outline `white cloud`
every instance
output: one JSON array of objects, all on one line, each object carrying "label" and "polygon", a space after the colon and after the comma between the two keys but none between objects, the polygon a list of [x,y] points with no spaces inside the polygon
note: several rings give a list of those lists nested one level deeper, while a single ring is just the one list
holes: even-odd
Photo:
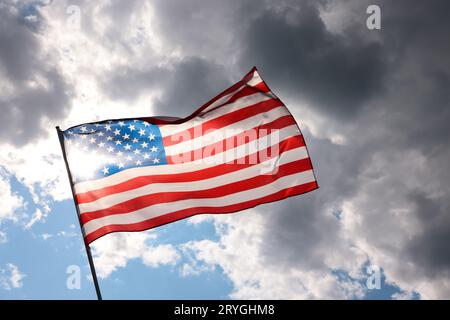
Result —
[{"label": "white cloud", "polygon": [[17,210],[24,207],[25,203],[23,198],[19,195],[15,193],[11,190],[10,182],[6,175],[0,171],[0,197],[2,204],[0,207],[0,224],[4,220],[11,220],[16,221],[17,217],[14,215]]},{"label": "white cloud", "polygon": [[1,231],[0,232],[0,244],[3,244],[7,242],[8,241],[7,234],[5,232]]},{"label": "white cloud", "polygon": [[[355,281],[338,281],[337,277],[331,273],[331,267],[336,261],[330,260],[330,268],[307,269],[301,266],[288,265],[267,259],[264,255],[265,240],[264,236],[266,228],[270,228],[270,221],[266,220],[267,216],[265,216],[254,209],[237,214],[214,218],[216,229],[220,237],[218,243],[210,240],[192,241],[182,246],[183,252],[189,256],[195,256],[189,263],[182,266],[181,274],[185,276],[196,275],[202,272],[214,270],[215,266],[220,266],[233,283],[234,287],[231,297],[238,299],[295,299],[342,298],[362,297],[364,292],[362,285]],[[357,274],[358,260],[362,263],[364,259],[358,259],[356,254],[353,261],[355,270],[353,274]]]},{"label": "white cloud", "polygon": [[25,229],[29,229],[37,222],[43,219],[44,218],[44,214],[41,209],[37,208],[34,213],[32,217],[29,222],[25,225]]},{"label": "white cloud", "polygon": [[[51,52],[44,62],[59,72],[70,85],[73,94],[70,101],[71,107],[63,118],[47,118],[39,136],[34,137],[33,143],[18,146],[14,144],[0,141],[0,166],[4,167],[29,189],[35,204],[39,205],[43,217],[47,214],[53,201],[60,201],[72,198],[70,188],[55,127],[59,124],[63,129],[76,124],[102,119],[151,115],[151,102],[155,93],[149,92],[131,104],[126,101],[113,100],[104,95],[99,87],[99,82],[107,71],[129,63],[131,58],[135,64],[147,65],[154,49],[158,42],[148,18],[152,13],[151,7],[147,5],[128,11],[124,10],[115,12],[116,8],[108,2],[80,2],[81,9],[82,28],[78,30],[71,27],[67,22],[70,15],[66,11],[71,1],[58,1],[39,8],[40,19],[45,26],[36,34],[31,35],[43,56]],[[0,182],[0,194],[3,200],[15,200],[2,194],[8,190],[3,178]],[[11,207],[3,205],[0,209],[0,219],[4,216],[12,217]],[[7,7],[17,13],[15,7],[21,4],[10,0]],[[36,80],[45,87],[49,85],[48,79],[42,77]],[[3,84],[3,77],[0,83],[0,96],[4,94],[7,78]],[[117,19],[125,19],[122,26],[111,19],[114,14],[118,15]],[[21,88],[11,83],[9,89],[20,93]],[[26,225],[30,226],[37,221],[37,212]],[[118,37],[124,41],[118,42]],[[162,62],[159,58],[154,61]]]},{"label": "white cloud", "polygon": [[179,260],[180,256],[176,249],[171,245],[167,244],[157,245],[152,245],[148,243],[155,239],[157,234],[146,232],[139,233],[118,233],[107,235],[95,241],[92,245],[92,249],[96,270],[100,278],[106,278],[119,268],[124,268],[130,259],[140,259],[144,265],[151,267],[157,267],[161,265],[173,265]]},{"label": "white cloud", "polygon": [[[354,196],[346,200],[343,204],[342,224],[345,231],[353,240],[355,245],[369,255],[372,263],[382,266],[387,279],[400,287],[405,292],[395,298],[412,297],[413,292],[420,293],[422,299],[436,299],[450,297],[450,280],[445,276],[445,272],[439,276],[429,276],[430,270],[423,269],[417,262],[407,249],[412,240],[424,234],[426,226],[422,221],[423,217],[416,214],[417,202],[413,201],[411,194],[415,189],[438,198],[445,188],[439,178],[424,185],[427,176],[433,175],[433,168],[427,165],[429,160],[424,155],[417,151],[393,152],[388,156],[384,154],[375,154],[365,170],[361,174],[360,186]],[[437,211],[428,211],[421,214],[431,215],[428,219],[436,219]]]},{"label": "white cloud", "polygon": [[23,286],[23,279],[26,275],[20,272],[20,271],[17,266],[11,263],[7,263],[4,268],[0,268],[0,287],[4,289],[4,290],[8,290],[20,288]]},{"label": "white cloud", "polygon": [[41,236],[43,240],[47,240],[52,237],[53,237],[53,235],[48,233],[45,233],[41,235]]}]

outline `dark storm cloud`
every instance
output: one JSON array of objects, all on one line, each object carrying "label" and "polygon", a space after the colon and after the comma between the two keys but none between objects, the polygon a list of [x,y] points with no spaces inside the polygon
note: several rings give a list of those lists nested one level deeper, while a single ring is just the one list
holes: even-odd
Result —
[{"label": "dark storm cloud", "polygon": [[215,0],[206,1],[200,0],[180,1],[168,0],[156,0],[151,2],[154,8],[156,18],[154,24],[159,34],[168,45],[170,47],[175,49],[180,48],[185,55],[194,55],[214,61],[223,63],[227,56],[233,56],[236,52],[236,48],[231,46],[232,39],[239,33],[242,22],[240,21],[235,22],[236,13],[241,9],[241,3],[235,3],[233,6],[229,1]]},{"label": "dark storm cloud", "polygon": [[13,81],[23,81],[28,79],[29,75],[29,71],[33,65],[33,52],[38,52],[39,48],[39,44],[33,32],[31,32],[23,22],[23,20],[14,12],[12,12],[13,8],[2,4],[0,7],[0,31],[0,57],[1,67],[4,71],[9,79]]},{"label": "dark storm cloud", "polygon": [[180,62],[170,73],[167,85],[164,89],[164,94],[155,105],[157,112],[163,115],[184,117],[190,114],[227,87],[230,83],[226,76],[227,73],[224,67],[210,62],[200,58],[187,58]]},{"label": "dark storm cloud", "polygon": [[[389,8],[384,16],[384,27],[391,31],[385,35],[385,40],[391,51],[391,55],[399,73],[402,78],[390,81],[396,86],[390,90],[391,96],[388,107],[391,113],[388,119],[393,130],[409,134],[394,135],[400,144],[405,145],[412,142],[430,152],[434,148],[441,148],[449,144],[450,128],[447,123],[450,116],[450,93],[448,89],[450,84],[450,43],[447,39],[450,32],[450,21],[447,13],[450,8],[450,3],[445,1],[430,1],[425,3],[418,1],[397,1],[392,3],[388,2],[383,2],[384,7]],[[431,14],[423,14],[427,10]]]},{"label": "dark storm cloud", "polygon": [[183,117],[189,115],[211,98],[213,98],[220,90],[224,90],[230,83],[226,76],[227,73],[224,67],[198,57],[188,57],[179,61],[168,67],[150,67],[146,70],[138,69],[127,67],[116,70],[106,76],[106,80],[103,84],[103,89],[112,97],[116,99],[123,99],[132,101],[143,93],[156,89],[163,89],[163,94],[154,102],[155,116],[168,116]]},{"label": "dark storm cloud", "polygon": [[[450,191],[448,186],[449,176],[448,170],[450,142],[450,127],[448,123],[450,116],[450,43],[447,38],[450,33],[450,20],[448,16],[450,5],[449,1],[397,1],[395,2],[381,2],[385,9],[384,20],[384,28],[391,31],[385,33],[385,42],[396,65],[398,73],[389,80],[390,92],[386,99],[386,132],[387,138],[385,143],[401,150],[413,149],[422,151],[426,157],[430,175],[423,180],[423,187],[406,186],[406,196],[415,206],[414,214],[421,220],[422,233],[411,241],[405,249],[405,255],[424,269],[428,275],[450,277],[450,257],[446,248],[450,240]],[[435,185],[440,191],[436,194],[432,194],[423,189],[430,185]],[[409,172],[412,176],[418,173]]]},{"label": "dark storm cloud", "polygon": [[450,239],[450,204],[448,198],[444,197],[440,197],[432,199],[424,192],[420,190],[415,190],[409,194],[409,198],[416,208],[417,214],[424,227],[424,229],[420,236],[410,243],[407,248],[409,253],[413,260],[419,262],[424,269],[426,273],[432,277],[439,276],[441,272],[445,273],[448,278],[450,275],[450,250],[448,250],[448,246]]},{"label": "dark storm cloud", "polygon": [[368,151],[370,145],[361,144],[357,140],[353,146],[342,146],[331,143],[328,139],[322,139],[314,138],[308,131],[304,131],[305,139],[310,147],[310,154],[315,170],[320,189],[279,203],[271,204],[269,208],[262,210],[268,217],[269,225],[264,236],[265,242],[263,252],[268,261],[289,265],[302,266],[308,269],[326,269],[325,261],[330,249],[337,252],[344,250],[344,246],[349,245],[341,238],[339,216],[341,208],[340,203],[344,200],[355,196],[359,184],[358,177],[371,155]]},{"label": "dark storm cloud", "polygon": [[132,102],[144,92],[157,88],[167,81],[167,70],[159,67],[151,67],[146,70],[139,69],[135,69],[129,66],[123,66],[121,67],[117,67],[112,71],[107,74],[102,82],[102,88],[112,99],[129,101]]},{"label": "dark storm cloud", "polygon": [[381,90],[383,79],[387,69],[381,45],[376,42],[353,41],[345,36],[329,32],[319,14],[319,9],[316,3],[306,1],[302,2],[292,2],[276,11],[269,7],[259,13],[252,21],[244,33],[244,38],[240,39],[243,50],[241,58],[241,65],[246,66],[253,63],[263,70],[269,79],[274,79],[274,85],[281,87],[291,95],[299,96],[313,105],[342,119],[352,118],[368,99]]},{"label": "dark storm cloud", "polygon": [[337,251],[343,249],[340,245],[342,242],[339,233],[339,221],[333,216],[331,210],[328,215],[319,213],[323,207],[322,199],[313,193],[309,193],[301,196],[301,199],[294,198],[290,198],[280,203],[272,204],[262,207],[261,210],[267,219],[268,224],[263,235],[264,245],[261,249],[262,256],[268,265],[274,265],[273,264],[289,268],[294,266],[303,270],[326,270],[327,267],[324,255],[331,248]]},{"label": "dark storm cloud", "polygon": [[43,20],[36,9],[26,8],[17,8],[8,2],[0,4],[0,72],[5,90],[0,96],[0,140],[19,145],[24,144],[39,136],[45,120],[61,118],[69,108],[69,95],[70,89],[65,80],[59,73],[57,69],[48,62],[50,57],[43,55],[36,32]]},{"label": "dark storm cloud", "polygon": [[[310,196],[295,200],[297,204],[281,208],[268,236],[272,245],[270,252],[280,254],[276,247],[291,248],[291,259],[301,255],[308,260],[323,242],[324,236],[333,238],[333,232],[316,229],[318,224],[323,224],[325,230],[329,230],[325,217],[318,217],[326,204],[350,196],[362,187],[360,179],[361,170],[371,170],[371,157],[377,154],[387,159],[392,155],[400,156],[411,151],[422,152],[428,159],[427,165],[434,176],[420,176],[408,166],[382,169],[372,180],[385,179],[386,183],[373,190],[375,198],[367,212],[361,211],[362,226],[367,229],[366,237],[376,246],[389,248],[378,235],[398,226],[387,226],[384,222],[385,212],[404,202],[414,205],[409,218],[420,217],[422,231],[403,247],[389,253],[414,264],[428,275],[449,277],[450,259],[445,248],[450,241],[450,194],[448,188],[448,151],[450,147],[450,90],[450,43],[447,38],[450,33],[449,3],[444,1],[423,2],[419,1],[377,1],[382,10],[382,28],[377,41],[356,41],[366,30],[361,18],[354,21],[342,34],[336,35],[325,29],[315,6],[298,4],[298,11],[291,7],[277,11],[263,10],[246,29],[242,44],[244,48],[241,64],[246,65],[255,60],[268,79],[276,79],[273,86],[280,87],[308,102],[315,108],[320,108],[329,121],[342,121],[346,124],[342,132],[351,133],[348,139],[351,145],[322,148],[323,142],[314,138],[310,139],[313,161],[319,162],[316,166],[321,189]],[[417,176],[423,179],[423,187],[400,181],[409,176]],[[430,185],[441,187],[441,196],[432,195],[424,188]],[[386,191],[398,184],[395,199]],[[415,158],[405,158],[409,163],[414,163]],[[308,246],[293,246],[306,241]],[[324,157],[334,160],[325,164]],[[365,12],[361,12],[361,17],[366,17]],[[292,11],[295,16],[292,23]],[[283,230],[288,230],[288,237]]]}]

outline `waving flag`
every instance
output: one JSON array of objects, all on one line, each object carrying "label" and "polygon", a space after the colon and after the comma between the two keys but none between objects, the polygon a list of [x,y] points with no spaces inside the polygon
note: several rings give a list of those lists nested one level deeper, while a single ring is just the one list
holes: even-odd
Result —
[{"label": "waving flag", "polygon": [[318,187],[302,134],[294,119],[282,102],[272,93],[254,67],[243,79],[214,98],[185,119],[162,117],[111,120],[79,125],[61,132],[63,144],[86,244],[112,232],[141,231],[198,214],[209,213],[231,213],[313,190]]}]

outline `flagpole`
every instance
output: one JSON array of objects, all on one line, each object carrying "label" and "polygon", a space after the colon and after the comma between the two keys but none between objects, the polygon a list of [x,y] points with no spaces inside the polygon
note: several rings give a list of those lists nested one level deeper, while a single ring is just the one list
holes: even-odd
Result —
[{"label": "flagpole", "polygon": [[66,153],[64,145],[63,134],[58,125],[56,128],[58,135],[59,140],[62,151],[63,157],[65,164],[71,188],[73,198],[76,210],[81,232],[83,237],[83,242],[85,246],[86,251],[95,288],[98,300],[102,300],[101,292],[100,289],[97,278],[94,264],[91,252],[89,245],[85,242],[85,234],[82,225],[81,217],[75,194],[73,182],[71,173],[69,169]]}]

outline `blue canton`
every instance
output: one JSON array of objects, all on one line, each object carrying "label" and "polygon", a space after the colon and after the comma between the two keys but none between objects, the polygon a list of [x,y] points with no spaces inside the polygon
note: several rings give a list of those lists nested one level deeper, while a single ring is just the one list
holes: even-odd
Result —
[{"label": "blue canton", "polygon": [[64,141],[69,164],[73,178],[76,182],[109,176],[124,170],[131,168],[162,165],[167,163],[162,137],[158,126],[141,120],[114,120],[105,122],[79,125],[64,131]]}]

